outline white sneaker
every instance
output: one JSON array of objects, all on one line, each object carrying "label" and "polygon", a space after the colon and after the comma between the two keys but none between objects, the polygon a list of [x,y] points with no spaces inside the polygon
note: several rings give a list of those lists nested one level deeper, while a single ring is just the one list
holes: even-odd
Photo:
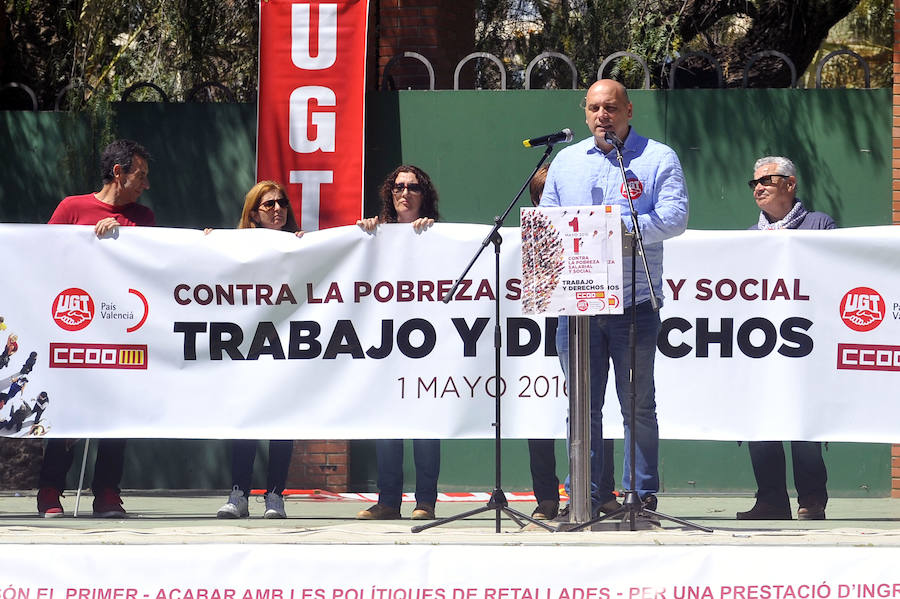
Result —
[{"label": "white sneaker", "polygon": [[249,517],[248,501],[243,492],[238,486],[234,486],[232,492],[229,497],[227,503],[220,508],[217,513],[217,518],[224,519],[229,519]]},{"label": "white sneaker", "polygon": [[266,509],[264,514],[264,518],[269,519],[282,519],[286,518],[286,513],[284,507],[283,497],[273,492],[267,492],[265,495],[265,503]]}]

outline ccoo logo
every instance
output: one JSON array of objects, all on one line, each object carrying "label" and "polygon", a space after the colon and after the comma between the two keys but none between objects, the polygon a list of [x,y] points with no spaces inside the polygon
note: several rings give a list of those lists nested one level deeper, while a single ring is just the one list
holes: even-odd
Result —
[{"label": "ccoo logo", "polygon": [[866,332],[874,329],[883,321],[885,310],[885,303],[879,292],[867,287],[858,287],[846,292],[840,304],[840,314],[844,323],[853,330],[860,332]]},{"label": "ccoo logo", "polygon": [[60,328],[69,331],[77,331],[83,329],[89,325],[95,315],[95,308],[93,300],[87,292],[79,288],[69,288],[59,293],[53,301],[51,312],[53,319]]}]

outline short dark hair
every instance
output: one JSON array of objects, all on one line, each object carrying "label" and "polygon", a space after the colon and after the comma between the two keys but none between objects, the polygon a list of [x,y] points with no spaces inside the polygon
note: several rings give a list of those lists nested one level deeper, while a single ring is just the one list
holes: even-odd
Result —
[{"label": "short dark hair", "polygon": [[436,221],[440,219],[438,208],[438,194],[428,174],[419,167],[412,165],[401,165],[394,169],[385,179],[379,191],[381,206],[379,217],[381,223],[397,223],[397,213],[393,203],[392,187],[401,171],[414,174],[418,182],[423,188],[422,204],[419,217],[424,218],[430,218]]},{"label": "short dark hair", "polygon": [[127,174],[131,171],[133,156],[139,156],[149,163],[150,157],[149,152],[142,146],[135,141],[124,139],[120,139],[112,142],[103,150],[101,157],[100,164],[102,179],[104,184],[112,182],[114,179],[113,169],[116,164],[120,165]]}]

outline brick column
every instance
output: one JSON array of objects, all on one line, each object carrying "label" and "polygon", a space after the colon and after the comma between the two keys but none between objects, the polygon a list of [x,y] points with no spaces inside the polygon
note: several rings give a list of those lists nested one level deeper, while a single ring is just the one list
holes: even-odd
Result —
[{"label": "brick column", "polygon": [[[893,55],[893,66],[892,139],[892,224],[900,224],[900,0],[894,0],[895,12]],[[900,498],[900,445],[894,444],[891,450],[891,472],[892,484],[891,497]]]},{"label": "brick column", "polygon": [[[474,51],[475,11],[476,0],[370,0],[378,3],[374,32],[376,37],[378,58],[377,85],[380,90],[385,67],[393,56],[409,51],[423,55],[433,66],[435,77],[435,89],[452,89],[454,70],[459,60]],[[389,74],[396,89],[428,89],[429,78],[426,67],[416,59],[402,58],[391,67]],[[472,64],[463,70],[469,75],[460,84],[460,88],[472,88]]]},{"label": "brick column", "polygon": [[900,444],[893,444],[891,452],[891,469],[892,483],[891,498],[900,498]]},{"label": "brick column", "polygon": [[288,475],[287,488],[294,489],[321,489],[333,492],[344,492],[348,490],[349,442],[344,440],[296,440],[294,444],[291,466]]}]

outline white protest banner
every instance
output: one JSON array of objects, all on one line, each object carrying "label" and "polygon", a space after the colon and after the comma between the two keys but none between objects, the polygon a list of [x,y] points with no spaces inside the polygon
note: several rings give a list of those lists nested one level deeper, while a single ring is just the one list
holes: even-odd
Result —
[{"label": "white protest banner", "polygon": [[525,208],[521,209],[522,253],[522,313],[530,315],[548,314],[552,316],[622,314],[622,228],[619,205],[601,207]]},{"label": "white protest banner", "polygon": [[[0,247],[17,256],[18,268],[30,276],[2,290],[0,313],[19,340],[19,350],[0,373],[0,383],[18,373],[30,351],[38,354],[25,388],[12,395],[0,413],[0,433],[28,435],[34,417],[10,423],[10,415],[46,391],[49,401],[37,431],[53,436],[197,437],[248,438],[488,437],[493,436],[493,260],[489,255],[478,261],[449,304],[440,301],[477,247],[484,228],[462,225],[437,225],[419,236],[407,225],[382,225],[374,236],[352,226],[307,233],[303,238],[271,230],[217,230],[205,237],[201,231],[157,228],[121,228],[116,239],[96,239],[90,227],[41,225],[0,225]],[[534,430],[564,436],[564,382],[555,357],[552,336],[545,336],[546,319],[525,319],[518,310],[519,284],[518,229],[504,229],[504,243],[513,248],[502,278],[504,350],[514,359],[502,372],[510,427],[522,426],[534,411],[555,415]]]},{"label": "white protest banner", "polygon": [[[200,231],[157,228],[121,228],[117,238],[97,239],[89,226],[0,225],[0,255],[11,257],[0,296],[0,312],[6,328],[0,335],[0,434],[75,437],[293,438],[491,438],[493,434],[493,294],[501,296],[503,432],[506,437],[564,437],[567,399],[554,343],[556,319],[522,317],[520,234],[517,228],[502,229],[501,290],[493,289],[493,259],[481,258],[449,304],[439,301],[485,237],[488,226],[439,224],[419,235],[404,225],[384,225],[372,236],[353,226],[310,233],[303,237],[265,230],[218,230],[205,237]],[[666,243],[662,329],[658,342],[656,382],[660,432],[665,439],[792,439],[897,442],[895,389],[900,372],[900,285],[897,281],[900,231],[889,226],[819,232],[691,231]],[[622,434],[619,405],[609,385],[604,427],[611,435]]]}]

